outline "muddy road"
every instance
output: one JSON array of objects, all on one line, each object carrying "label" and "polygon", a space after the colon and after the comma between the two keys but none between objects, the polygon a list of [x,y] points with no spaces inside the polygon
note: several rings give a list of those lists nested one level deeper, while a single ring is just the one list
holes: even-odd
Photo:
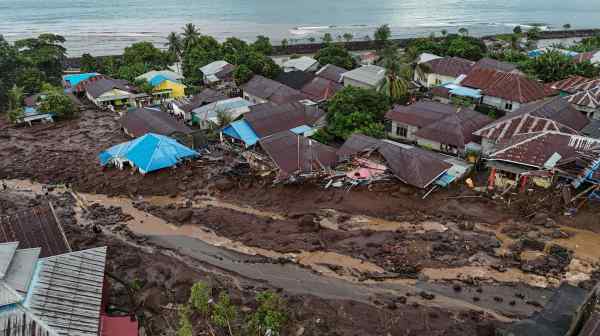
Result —
[{"label": "muddy road", "polygon": [[[174,169],[168,169],[144,176],[127,170],[101,169],[97,157],[100,151],[128,139],[120,131],[116,115],[88,109],[76,120],[27,128],[13,128],[0,121],[0,179],[8,180],[11,198],[18,196],[37,200],[45,193],[41,184],[66,185],[71,188],[63,205],[66,221],[72,225],[72,234],[81,247],[107,243],[125,255],[134,254],[149,262],[156,256],[163,266],[172,260],[180,268],[168,272],[195,278],[206,276],[221,279],[219,283],[251,301],[252,288],[265,287],[283,290],[302,316],[295,317],[300,326],[310,325],[316,336],[322,325],[306,322],[321,314],[325,316],[338,309],[338,314],[327,319],[327,334],[355,335],[409,335],[413,334],[486,335],[495,325],[529,316],[543,305],[560,282],[565,281],[587,288],[597,280],[600,256],[594,248],[600,241],[597,207],[585,205],[575,217],[564,217],[561,211],[533,200],[516,199],[511,207],[503,200],[480,196],[460,185],[436,192],[423,201],[420,192],[397,183],[380,184],[351,190],[325,189],[317,185],[272,186],[266,179],[227,174],[238,159],[227,152],[213,151],[210,156]],[[184,285],[166,284],[177,289],[157,287],[164,275],[153,267],[149,273],[135,267],[133,271],[125,271],[128,278],[152,278],[150,287],[160,299],[159,308],[185,299],[183,292],[174,298],[160,292],[184,291]],[[116,256],[114,269],[123,271],[135,263]],[[20,203],[14,201],[0,203],[7,213]],[[169,320],[156,323],[157,330],[168,330]],[[67,191],[60,189],[48,197]]]}]

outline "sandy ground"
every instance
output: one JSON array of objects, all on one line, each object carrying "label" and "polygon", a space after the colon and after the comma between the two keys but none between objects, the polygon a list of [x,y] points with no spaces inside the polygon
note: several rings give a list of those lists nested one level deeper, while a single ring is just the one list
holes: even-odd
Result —
[{"label": "sandy ground", "polygon": [[[127,171],[100,168],[96,155],[103,149],[126,140],[118,127],[116,115],[87,109],[78,120],[25,128],[12,128],[0,121],[0,179],[7,179],[12,191],[10,197],[31,197],[41,190],[41,184],[66,184],[73,189],[64,205],[75,246],[86,247],[105,244],[119,252],[110,259],[116,273],[131,281],[139,277],[158,283],[156,274],[134,274],[140,272],[127,257],[157,260],[157,266],[167,264],[170,271],[189,280],[179,287],[174,283],[167,283],[168,292],[183,290],[195,279],[206,277],[222,278],[223,286],[246,298],[253,296],[240,282],[283,289],[301,316],[295,317],[296,326],[320,328],[312,319],[319,315],[329,326],[322,334],[359,335],[461,334],[486,335],[499,322],[528,316],[540,308],[530,302],[543,304],[561,280],[588,287],[596,280],[600,255],[595,247],[600,241],[597,205],[585,205],[574,218],[562,216],[562,207],[550,198],[514,196],[510,207],[505,200],[480,197],[461,185],[437,192],[422,201],[420,192],[397,183],[354,189],[349,192],[312,185],[272,186],[265,179],[225,175],[236,159],[226,153],[211,152],[219,161],[200,160],[175,169],[169,169],[145,176]],[[166,304],[180,302],[186,296],[166,297],[162,286],[148,286]],[[14,200],[0,202],[0,211],[9,212],[22,205]],[[170,322],[156,319],[149,328],[168,332]],[[109,207],[119,210],[123,216],[105,216]],[[433,299],[420,297],[421,290],[435,294]],[[104,234],[92,232],[94,226],[102,227]],[[116,234],[119,240],[106,238]],[[87,219],[82,213],[93,214]]]}]

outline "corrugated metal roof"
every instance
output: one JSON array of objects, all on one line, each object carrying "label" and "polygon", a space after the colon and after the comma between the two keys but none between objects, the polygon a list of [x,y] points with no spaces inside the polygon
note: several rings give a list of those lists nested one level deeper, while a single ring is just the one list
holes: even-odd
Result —
[{"label": "corrugated metal roof", "polygon": [[342,74],[342,78],[347,78],[372,86],[378,86],[384,80],[385,76],[385,69],[381,67],[374,65],[366,65]]},{"label": "corrugated metal roof", "polygon": [[27,293],[35,268],[37,262],[42,248],[31,248],[29,249],[21,249],[16,251],[11,264],[6,275],[3,280],[4,280],[6,284],[15,290],[24,295]]},{"label": "corrugated metal roof", "polygon": [[10,309],[0,310],[0,334],[6,336],[61,336],[51,330],[47,326],[28,311],[22,307],[17,306]]},{"label": "corrugated metal roof", "polygon": [[223,130],[223,133],[232,137],[239,140],[243,141],[247,147],[251,146],[257,143],[259,139],[255,132],[245,120],[239,120],[234,122],[233,122]]},{"label": "corrugated metal roof", "polygon": [[5,275],[10,265],[12,259],[18,246],[18,242],[8,242],[0,244],[0,279],[4,278]]},{"label": "corrugated metal roof", "polygon": [[98,334],[100,319],[100,312],[107,252],[106,246],[47,258],[39,261],[38,270],[32,285],[31,292],[26,300],[25,305],[33,314],[60,335],[94,336]]}]

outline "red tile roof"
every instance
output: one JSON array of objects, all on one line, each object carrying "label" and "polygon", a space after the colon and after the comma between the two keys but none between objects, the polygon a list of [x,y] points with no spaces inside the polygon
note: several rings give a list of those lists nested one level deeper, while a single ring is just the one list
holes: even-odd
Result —
[{"label": "red tile roof", "polygon": [[540,83],[521,75],[502,72],[491,69],[476,68],[468,74],[468,75],[461,83],[462,86],[481,89],[483,94],[489,96],[502,98],[510,101],[522,103],[527,103],[539,100],[545,97],[556,94],[553,90],[549,91]]},{"label": "red tile roof", "polygon": [[596,109],[600,107],[600,86],[596,87],[598,88],[578,92],[574,94],[567,97],[566,98],[569,102],[575,105]]},{"label": "red tile roof", "polygon": [[475,63],[469,60],[457,57],[444,57],[442,58],[434,59],[420,64],[424,65],[429,68],[428,72],[451,77],[456,77],[467,74],[471,71]]},{"label": "red tile roof", "polygon": [[572,157],[579,151],[585,151],[599,144],[600,140],[569,134],[553,131],[540,132],[517,136],[511,139],[502,142],[497,145],[495,152],[491,154],[490,160],[505,161],[530,166],[537,168],[543,168],[550,158],[556,153],[562,158]]},{"label": "red tile roof", "polygon": [[588,124],[589,120],[580,112],[576,110],[565,99],[558,97],[543,101],[531,103],[523,106],[516,111],[478,130],[474,134],[491,140],[500,141],[505,139],[509,139],[517,135],[543,131],[558,131],[571,134],[576,134]]}]

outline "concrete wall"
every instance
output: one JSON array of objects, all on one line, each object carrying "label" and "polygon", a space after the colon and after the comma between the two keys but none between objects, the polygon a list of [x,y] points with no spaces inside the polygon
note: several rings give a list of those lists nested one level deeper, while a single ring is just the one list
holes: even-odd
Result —
[{"label": "concrete wall", "polygon": [[261,98],[250,94],[246,92],[243,93],[243,98],[253,103],[254,104],[258,104],[265,103],[268,101]]},{"label": "concrete wall", "polygon": [[422,147],[436,151],[445,153],[450,154],[457,155],[464,152],[464,148],[460,148],[448,147],[449,146],[438,142],[423,138],[417,137],[417,144]]},{"label": "concrete wall", "polygon": [[354,80],[350,78],[344,77],[344,86],[352,86],[367,89],[373,89],[378,90],[381,86],[381,84],[377,85],[379,86],[374,87],[370,85]]},{"label": "concrete wall", "polygon": [[419,74],[419,71],[415,71],[414,78],[415,81],[428,88],[434,87],[442,84],[443,83],[450,82],[456,80],[456,77],[451,77],[433,73],[423,73]]},{"label": "concrete wall", "polygon": [[[394,122],[396,121],[391,121],[390,127],[388,133],[389,138],[404,140],[413,142],[417,140],[415,134],[418,130],[418,127],[406,124],[400,123]],[[403,127],[407,129],[407,135],[406,137],[402,137],[397,134],[399,134],[398,129],[398,128]]]},{"label": "concrete wall", "polygon": [[483,155],[487,155],[491,154],[496,143],[496,142],[491,140],[487,138],[482,138],[482,153]]},{"label": "concrete wall", "polygon": [[[501,98],[497,97],[485,96],[483,98],[483,104],[495,107],[496,108],[503,111],[510,112],[508,113],[515,111],[519,108],[520,108],[520,103],[516,102],[514,102]],[[506,106],[507,103],[512,103],[512,109],[507,109]]]}]

